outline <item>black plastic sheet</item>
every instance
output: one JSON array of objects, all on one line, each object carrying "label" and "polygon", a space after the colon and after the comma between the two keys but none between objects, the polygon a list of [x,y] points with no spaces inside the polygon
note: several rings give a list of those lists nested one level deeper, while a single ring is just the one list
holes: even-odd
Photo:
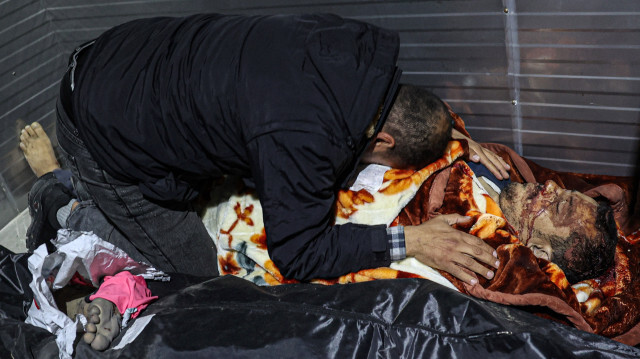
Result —
[{"label": "black plastic sheet", "polygon": [[[135,322],[154,315],[134,340],[120,348],[97,352],[78,340],[75,358],[214,358],[448,358],[639,358],[640,350],[620,343],[535,316],[516,308],[471,298],[427,280],[415,279],[380,280],[365,283],[329,286],[298,284],[273,287],[259,287],[247,281],[230,276],[206,280],[174,274],[172,282],[158,283],[150,282],[150,288],[162,298],[149,306],[114,342],[114,347],[135,328]],[[43,329],[26,324],[23,320],[30,276],[26,270],[26,256],[4,251],[2,259],[0,288],[2,316],[0,320],[0,358],[58,358],[58,352],[54,336]]]},{"label": "black plastic sheet", "polygon": [[28,254],[16,254],[4,247],[0,246],[0,317],[7,318],[11,318],[22,321],[26,319],[28,311],[33,299],[33,294],[29,286],[32,276],[28,269]]},{"label": "black plastic sheet", "polygon": [[[155,315],[134,341],[120,349],[96,353],[83,343],[77,346],[77,358],[214,358],[489,358],[640,358],[640,350],[620,343],[535,316],[515,308],[471,298],[426,280],[416,279],[383,280],[357,284],[326,286],[298,284],[264,288],[238,278],[226,276],[189,286],[152,304],[136,321],[149,315]],[[116,346],[122,338],[122,334],[115,341]]]},{"label": "black plastic sheet", "polygon": [[28,254],[16,254],[0,245],[0,358],[58,358],[58,350],[54,336],[46,330],[24,323],[29,309],[33,302],[33,294],[29,286],[32,276],[28,269]]}]

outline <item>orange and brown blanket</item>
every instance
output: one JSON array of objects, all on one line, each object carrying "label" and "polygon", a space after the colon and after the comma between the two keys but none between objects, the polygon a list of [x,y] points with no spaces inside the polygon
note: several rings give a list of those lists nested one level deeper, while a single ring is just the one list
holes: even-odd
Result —
[{"label": "orange and brown blanket", "polygon": [[[481,278],[479,285],[471,286],[464,284],[447,273],[437,271],[410,258],[394,263],[388,268],[369,269],[331,279],[317,279],[312,282],[326,284],[358,282],[382,279],[417,277],[427,278],[473,296],[508,305],[515,305],[541,316],[558,321],[632,345],[640,344],[640,232],[628,205],[631,201],[631,178],[586,175],[556,172],[541,167],[519,156],[505,146],[492,144],[486,146],[502,156],[512,167],[511,180],[521,182],[543,182],[549,179],[555,180],[560,186],[581,191],[593,196],[604,196],[612,202],[620,229],[615,264],[606,274],[571,286],[560,269],[555,264],[536,258],[530,250],[522,245],[493,200],[474,184],[474,173],[460,158],[466,153],[465,142],[452,141],[441,159],[419,171],[390,170],[385,172],[382,187],[372,193],[366,189],[340,192],[336,208],[336,224],[350,222],[367,224],[406,225],[419,224],[439,214],[456,213],[473,217],[474,221],[468,228],[460,228],[483,239],[497,250],[501,265],[492,281]],[[235,275],[262,285],[273,285],[296,282],[282,276],[268,256],[260,203],[254,194],[234,181],[230,181],[222,188],[216,188],[212,203],[218,203],[205,211],[204,222],[217,245],[220,273]],[[455,116],[457,128],[466,135],[462,121]]]}]

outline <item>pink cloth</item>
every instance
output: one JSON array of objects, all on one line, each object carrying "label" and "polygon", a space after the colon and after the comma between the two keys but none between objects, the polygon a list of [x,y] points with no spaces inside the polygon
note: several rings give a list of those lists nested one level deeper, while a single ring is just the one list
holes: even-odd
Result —
[{"label": "pink cloth", "polygon": [[114,303],[123,316],[127,308],[137,308],[137,311],[131,314],[131,318],[136,318],[142,310],[146,308],[150,302],[158,298],[157,296],[152,296],[143,277],[133,275],[129,272],[126,271],[117,273],[115,276],[106,276],[103,283],[99,288],[97,292],[89,297],[90,301],[96,298],[102,298]]}]

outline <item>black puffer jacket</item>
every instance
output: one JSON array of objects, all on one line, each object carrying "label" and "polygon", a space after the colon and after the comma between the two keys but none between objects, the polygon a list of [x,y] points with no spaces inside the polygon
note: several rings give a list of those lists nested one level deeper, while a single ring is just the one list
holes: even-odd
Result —
[{"label": "black puffer jacket", "polygon": [[355,167],[359,155],[366,145],[365,131],[385,100],[388,108],[398,75],[395,65],[399,44],[397,34],[367,24],[330,15],[272,16],[245,17],[210,14],[179,18],[158,18],[138,20],[118,26],[101,35],[83,57],[77,72],[72,104],[76,125],[94,159],[114,177],[137,184],[148,198],[163,200],[187,200],[193,198],[196,186],[201,180],[227,174],[242,175],[255,183],[262,204],[270,255],[284,275],[302,280],[317,277],[334,277],[351,271],[390,264],[384,226],[331,225],[335,193]]}]

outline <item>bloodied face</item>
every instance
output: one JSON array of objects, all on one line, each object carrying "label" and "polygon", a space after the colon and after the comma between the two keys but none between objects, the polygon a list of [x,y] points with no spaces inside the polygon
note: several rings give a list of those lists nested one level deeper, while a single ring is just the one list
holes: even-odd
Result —
[{"label": "bloodied face", "polygon": [[544,184],[527,184],[511,183],[500,195],[500,206],[508,221],[518,232],[520,241],[532,250],[535,256],[555,262],[567,273],[587,273],[594,276],[594,265],[605,266],[610,265],[613,260],[615,246],[612,242],[610,225],[613,221],[611,213],[604,213],[595,200],[579,192],[562,189],[554,181],[548,181]]}]

